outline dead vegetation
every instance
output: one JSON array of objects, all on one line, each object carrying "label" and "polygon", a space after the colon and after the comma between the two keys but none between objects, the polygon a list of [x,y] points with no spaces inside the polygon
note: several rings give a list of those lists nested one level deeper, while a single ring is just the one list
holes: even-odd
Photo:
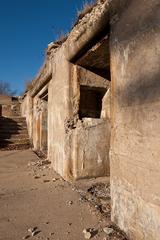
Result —
[{"label": "dead vegetation", "polygon": [[59,39],[55,41],[54,44],[62,45],[67,39],[68,38],[68,34],[61,33],[58,38]]},{"label": "dead vegetation", "polygon": [[26,80],[25,83],[25,88],[27,91],[31,90],[32,86],[32,81],[30,80]]},{"label": "dead vegetation", "polygon": [[76,21],[79,21],[81,19],[87,14],[91,12],[93,8],[96,4],[97,0],[96,2],[95,0],[91,2],[85,1],[83,4],[82,9],[77,12],[77,14],[78,20]]}]

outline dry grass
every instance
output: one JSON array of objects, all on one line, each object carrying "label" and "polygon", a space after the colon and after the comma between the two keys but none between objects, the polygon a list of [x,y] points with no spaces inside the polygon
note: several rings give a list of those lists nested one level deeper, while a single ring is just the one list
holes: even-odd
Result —
[{"label": "dry grass", "polygon": [[82,9],[77,12],[78,20],[82,19],[86,14],[91,12],[93,8],[96,4],[97,1],[93,0],[94,1],[90,2],[85,1],[83,4]]},{"label": "dry grass", "polygon": [[25,88],[27,91],[31,90],[32,86],[32,81],[28,80],[26,81],[25,82]]},{"label": "dry grass", "polygon": [[58,38],[54,43],[59,44],[57,45],[61,45],[67,40],[68,36],[67,34],[61,33]]}]

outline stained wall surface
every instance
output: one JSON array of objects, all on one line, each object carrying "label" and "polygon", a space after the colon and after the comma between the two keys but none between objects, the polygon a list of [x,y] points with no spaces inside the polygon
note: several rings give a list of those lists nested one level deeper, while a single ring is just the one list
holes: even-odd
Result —
[{"label": "stained wall surface", "polygon": [[27,128],[28,126],[28,132],[30,139],[31,142],[33,142],[33,100],[30,94],[30,92],[28,92],[23,99],[21,105],[21,115],[26,118]]},{"label": "stained wall surface", "polygon": [[[107,112],[103,105],[103,100],[107,94],[110,84],[110,82],[98,75],[90,71],[78,66],[74,65],[72,68],[72,73],[70,89],[70,95],[72,114],[71,118],[68,122],[68,129],[66,125],[67,134],[70,138],[71,153],[72,165],[72,173],[74,179],[87,178],[103,176],[109,175],[110,172],[109,167],[109,158],[110,136],[110,119],[105,116],[105,113],[102,117],[101,114],[103,112]],[[108,108],[108,112],[110,110],[110,106],[108,104]],[[97,105],[99,106],[97,109]]]},{"label": "stained wall surface", "polygon": [[107,122],[106,119],[84,118],[83,121],[78,121],[76,128],[72,131],[72,153],[73,169],[73,173],[74,179],[91,178],[96,177],[109,176],[110,172],[109,163],[109,156],[108,156],[110,144],[110,122]]},{"label": "stained wall surface", "polygon": [[160,4],[159,0],[152,0],[148,1],[140,0],[132,0],[130,1],[113,1],[112,9],[111,30],[111,38],[110,42],[111,54],[111,65],[112,85],[111,89],[112,99],[112,106],[111,110],[112,120],[111,147],[110,153],[111,171],[111,186],[112,208],[112,220],[118,224],[129,236],[132,240],[158,240],[160,229],[160,184],[160,126],[159,122],[160,116],[160,49]]},{"label": "stained wall surface", "polygon": [[63,53],[63,49],[59,49],[55,55],[52,64],[52,81],[50,81],[48,91],[48,149],[48,156],[52,163],[53,168],[62,176],[67,179],[69,178],[70,174],[69,166],[70,158],[70,153],[69,144],[66,139],[65,124],[66,120],[69,118],[70,114],[69,86],[70,76],[70,64],[65,58]]}]

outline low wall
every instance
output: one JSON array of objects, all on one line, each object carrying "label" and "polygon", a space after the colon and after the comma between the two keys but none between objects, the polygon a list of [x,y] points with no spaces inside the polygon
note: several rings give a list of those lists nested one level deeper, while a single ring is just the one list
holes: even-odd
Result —
[{"label": "low wall", "polygon": [[109,161],[109,157],[110,135],[110,123],[105,120],[107,119],[102,119],[84,118],[83,121],[79,121],[75,130],[73,130],[73,140],[72,151],[73,171],[73,175],[75,179],[90,178],[102,176],[106,176],[110,174]]}]

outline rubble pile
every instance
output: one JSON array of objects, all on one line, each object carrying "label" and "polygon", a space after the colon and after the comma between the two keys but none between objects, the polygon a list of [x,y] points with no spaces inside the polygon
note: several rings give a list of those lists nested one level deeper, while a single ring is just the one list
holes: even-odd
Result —
[{"label": "rubble pile", "polygon": [[111,222],[111,205],[110,188],[110,184],[100,183],[96,183],[87,188],[84,188],[78,187],[78,185],[72,187],[73,190],[78,192],[80,195],[80,199],[79,199],[82,203],[84,202],[88,202],[91,207],[95,209],[98,214],[103,218],[104,222],[106,222],[106,226],[102,229],[95,230],[91,229],[84,229],[84,231],[83,231],[85,239],[91,239],[96,231],[99,232],[103,232],[107,235],[106,236],[103,240],[126,240],[128,239],[125,233],[120,230],[115,224]]}]

